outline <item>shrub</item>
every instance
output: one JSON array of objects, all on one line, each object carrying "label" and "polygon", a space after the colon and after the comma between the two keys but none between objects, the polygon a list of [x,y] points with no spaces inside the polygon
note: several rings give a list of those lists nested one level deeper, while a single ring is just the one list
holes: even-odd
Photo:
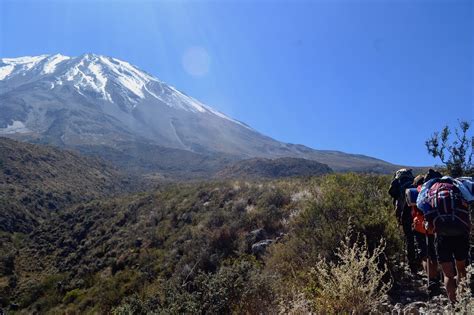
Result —
[{"label": "shrub", "polygon": [[84,295],[84,290],[78,289],[74,289],[66,293],[62,300],[63,303],[66,304],[72,303],[81,299]]},{"label": "shrub", "polygon": [[54,275],[49,275],[44,278],[40,280],[31,280],[30,284],[27,288],[21,295],[19,299],[21,307],[26,307],[32,305],[38,310],[46,310],[62,301],[61,292],[61,285],[65,278],[65,275],[61,274],[52,274]]},{"label": "shrub", "polygon": [[[264,274],[256,259],[250,258],[227,262],[230,264],[221,267],[216,273],[207,273],[201,272],[193,279],[184,285],[180,283],[174,284],[166,284],[165,293],[155,310],[157,313],[170,314],[182,313],[189,314],[254,314],[267,313],[275,299],[272,289],[271,282],[271,277]],[[129,305],[128,309],[134,305]]]},{"label": "shrub", "polygon": [[150,314],[150,310],[147,305],[145,305],[137,296],[133,296],[125,299],[125,302],[119,306],[113,309],[111,313],[114,315],[141,315]]},{"label": "shrub", "polygon": [[467,134],[470,127],[470,123],[466,121],[459,121],[460,130],[455,127],[455,138],[450,140],[451,131],[449,127],[445,126],[441,132],[435,132],[425,143],[427,149],[429,154],[436,158],[438,157],[446,167],[449,174],[454,177],[470,175],[474,173],[474,163],[473,159],[474,155],[474,136],[468,136]]},{"label": "shrub", "polygon": [[386,265],[380,262],[385,246],[383,239],[381,239],[379,245],[374,248],[372,252],[369,251],[367,241],[365,237],[360,238],[359,234],[355,234],[356,241],[351,240],[355,236],[351,228],[349,228],[347,234],[338,247],[335,252],[337,259],[334,263],[323,259],[318,262],[310,273],[311,281],[312,282],[308,288],[308,297],[313,303],[314,308],[319,312],[334,314],[346,313],[357,314],[368,313],[386,299],[386,295],[391,286],[391,281],[385,283],[383,279],[388,271]]},{"label": "shrub", "polygon": [[221,267],[216,274],[201,274],[198,279],[202,299],[199,303],[203,309],[204,313],[217,314],[231,313],[238,314],[254,314],[265,313],[272,303],[274,299],[270,282],[270,277],[266,277],[261,271],[261,269],[254,260],[242,260],[235,261],[232,265]]},{"label": "shrub", "polygon": [[293,315],[312,314],[311,308],[311,304],[307,297],[304,293],[300,292],[296,289],[292,291],[286,296],[280,296],[278,303],[278,314]]}]

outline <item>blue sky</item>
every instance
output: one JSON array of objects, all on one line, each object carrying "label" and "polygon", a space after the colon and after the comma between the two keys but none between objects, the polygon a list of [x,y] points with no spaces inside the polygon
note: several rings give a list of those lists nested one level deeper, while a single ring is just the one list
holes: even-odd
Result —
[{"label": "blue sky", "polygon": [[0,0],[0,57],[61,53],[73,57],[89,51],[116,57],[130,62],[205,103],[252,126],[260,132],[282,141],[302,144],[319,149],[332,149],[369,155],[395,163],[410,165],[428,165],[436,162],[426,154],[424,142],[432,133],[446,124],[455,125],[458,119],[474,120],[474,1],[399,0],[267,1],[80,1],[44,1]]}]

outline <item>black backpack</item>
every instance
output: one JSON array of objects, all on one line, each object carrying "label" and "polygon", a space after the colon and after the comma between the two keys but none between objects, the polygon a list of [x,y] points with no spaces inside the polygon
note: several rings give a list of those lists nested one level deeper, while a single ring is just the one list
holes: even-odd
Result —
[{"label": "black backpack", "polygon": [[404,195],[406,189],[413,185],[414,177],[411,169],[400,169],[395,173],[388,192],[390,195],[394,200],[394,201],[398,200],[401,195]]},{"label": "black backpack", "polygon": [[[388,192],[391,197],[392,197],[397,219],[400,221],[407,207],[406,202],[405,194],[405,190],[413,186],[414,177],[411,169],[400,169],[395,173]],[[407,214],[411,212],[407,212]]]}]

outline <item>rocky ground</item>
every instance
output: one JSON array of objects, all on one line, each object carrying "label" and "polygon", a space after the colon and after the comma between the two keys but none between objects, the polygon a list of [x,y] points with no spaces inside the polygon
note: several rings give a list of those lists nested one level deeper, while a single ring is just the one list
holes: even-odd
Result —
[{"label": "rocky ground", "polygon": [[456,314],[460,313],[463,314],[466,312],[461,312],[459,309],[452,306],[448,299],[443,286],[439,295],[429,298],[427,288],[427,280],[425,274],[421,271],[416,275],[412,275],[408,267],[405,263],[401,263],[400,266],[403,277],[398,284],[394,285],[394,291],[392,295],[392,299],[383,304],[380,309],[380,312],[386,314],[401,315]]}]

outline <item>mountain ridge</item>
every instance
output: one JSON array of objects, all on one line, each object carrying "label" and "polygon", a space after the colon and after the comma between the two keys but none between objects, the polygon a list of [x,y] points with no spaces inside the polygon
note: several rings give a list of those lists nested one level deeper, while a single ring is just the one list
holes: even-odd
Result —
[{"label": "mountain ridge", "polygon": [[291,157],[313,160],[326,164],[336,171],[391,172],[396,166],[379,159],[331,150],[317,150],[301,145],[280,142],[260,133],[244,123],[227,116],[185,94],[125,61],[114,58],[88,53],[75,58],[58,54],[0,59],[0,134],[22,140],[43,142],[71,148],[97,147],[102,146],[105,151],[111,148],[125,151],[121,143],[136,142],[143,146],[147,145],[170,148],[191,152],[207,157],[214,156],[224,156],[238,159]]}]

